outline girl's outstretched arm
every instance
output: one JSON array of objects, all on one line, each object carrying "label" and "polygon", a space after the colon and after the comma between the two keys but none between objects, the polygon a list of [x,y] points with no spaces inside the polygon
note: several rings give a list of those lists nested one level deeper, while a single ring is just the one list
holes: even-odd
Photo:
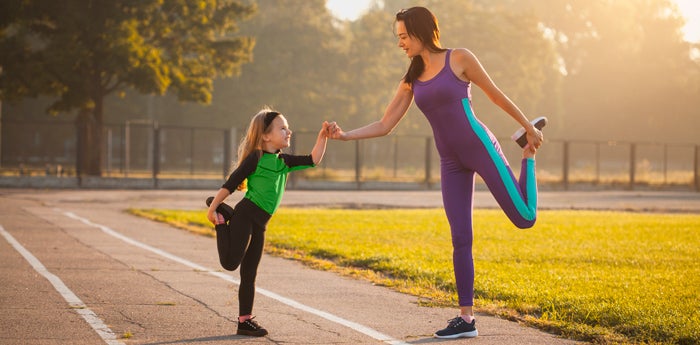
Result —
[{"label": "girl's outstretched arm", "polygon": [[312,150],[311,154],[314,164],[319,164],[324,156],[326,149],[328,134],[329,123],[326,121],[324,121],[318,135],[317,140]]}]

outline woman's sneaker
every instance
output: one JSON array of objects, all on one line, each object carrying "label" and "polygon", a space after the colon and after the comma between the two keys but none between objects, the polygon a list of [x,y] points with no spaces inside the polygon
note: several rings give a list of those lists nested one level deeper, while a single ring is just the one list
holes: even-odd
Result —
[{"label": "woman's sneaker", "polygon": [[[510,138],[515,141],[522,147],[524,148],[527,144],[526,132],[525,128],[520,127]],[[531,121],[535,128],[541,130],[547,123],[547,117],[539,117]]]},{"label": "woman's sneaker", "polygon": [[268,334],[267,330],[261,326],[252,318],[242,322],[238,322],[237,335],[242,335],[259,337],[264,336]]},{"label": "woman's sneaker", "polygon": [[467,323],[461,316],[457,316],[456,318],[449,320],[448,326],[444,329],[437,331],[433,336],[437,338],[448,339],[453,339],[463,337],[470,338],[475,337],[479,334],[475,326],[475,319],[471,323]]}]

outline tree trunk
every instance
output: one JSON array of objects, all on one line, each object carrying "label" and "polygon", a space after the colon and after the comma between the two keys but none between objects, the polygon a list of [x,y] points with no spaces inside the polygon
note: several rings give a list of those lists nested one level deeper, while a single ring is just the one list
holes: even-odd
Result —
[{"label": "tree trunk", "polygon": [[98,107],[93,108],[84,108],[79,111],[76,121],[77,131],[77,146],[76,171],[78,175],[101,176],[102,158],[102,130],[101,111],[98,112]]}]

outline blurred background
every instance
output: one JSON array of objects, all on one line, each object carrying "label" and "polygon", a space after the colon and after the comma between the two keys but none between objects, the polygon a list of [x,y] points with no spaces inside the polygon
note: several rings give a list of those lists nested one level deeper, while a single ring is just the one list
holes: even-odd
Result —
[{"label": "blurred background", "polygon": [[[218,184],[230,171],[238,143],[253,115],[266,104],[285,114],[294,133],[291,153],[308,154],[323,120],[336,121],[346,130],[380,119],[409,63],[394,34],[393,23],[396,11],[418,5],[427,7],[438,17],[443,47],[464,47],[474,52],[499,87],[531,118],[547,115],[546,143],[538,153],[538,179],[553,188],[668,188],[698,190],[700,107],[700,5],[690,0],[545,0],[335,1],[311,0],[103,2],[70,0],[57,5],[44,1],[6,0],[0,7],[0,95],[1,105],[0,176],[19,176],[213,179]],[[392,136],[358,142],[330,142],[322,167],[297,174],[291,188],[334,188],[332,182],[349,183],[350,188],[376,187],[397,188],[439,188],[439,162],[427,121],[414,105]],[[508,137],[519,126],[504,112],[493,105],[477,86],[472,89],[475,114],[495,133],[517,173],[521,151]]]}]

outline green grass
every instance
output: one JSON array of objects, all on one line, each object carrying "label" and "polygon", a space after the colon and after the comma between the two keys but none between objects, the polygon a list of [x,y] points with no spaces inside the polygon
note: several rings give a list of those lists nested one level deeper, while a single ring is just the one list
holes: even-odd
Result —
[{"label": "green grass", "polygon": [[215,237],[215,233],[204,212],[183,211],[175,210],[151,209],[146,210],[138,209],[128,209],[127,212],[139,216],[153,220],[168,223],[177,227],[183,229],[202,235],[210,237]]},{"label": "green grass", "polygon": [[[700,340],[700,215],[678,214],[651,214],[585,211],[540,211],[537,226],[528,230],[517,230],[499,210],[476,210],[474,218],[474,251],[476,271],[476,310],[519,320],[570,338],[605,344],[631,343],[648,344],[698,344]],[[281,208],[269,224],[267,233],[268,251],[302,260],[315,266],[365,278],[401,291],[421,296],[426,304],[456,306],[449,228],[442,209],[361,210]],[[177,212],[178,222],[211,228],[201,212]],[[158,220],[169,221],[169,215]],[[145,213],[162,212],[149,210]]]}]

